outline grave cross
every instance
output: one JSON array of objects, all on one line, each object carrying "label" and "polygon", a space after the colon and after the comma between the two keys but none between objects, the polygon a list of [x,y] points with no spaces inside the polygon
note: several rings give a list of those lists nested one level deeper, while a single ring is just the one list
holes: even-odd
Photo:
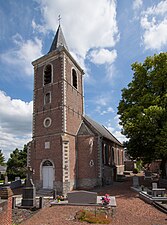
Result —
[{"label": "grave cross", "polygon": [[28,167],[27,174],[27,180],[33,179],[32,178],[33,170],[32,169],[29,165]]}]

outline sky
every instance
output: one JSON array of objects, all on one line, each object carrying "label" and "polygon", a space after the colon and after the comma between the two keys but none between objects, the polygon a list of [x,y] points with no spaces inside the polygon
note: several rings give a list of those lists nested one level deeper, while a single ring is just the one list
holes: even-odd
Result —
[{"label": "sky", "polygon": [[70,52],[84,70],[84,93],[85,113],[94,120],[103,125],[122,143],[126,138],[121,134],[121,127],[119,124],[119,115],[117,115],[117,108],[121,99],[121,90],[131,82],[133,75],[131,68],[131,64],[137,61],[142,63],[147,56],[151,56],[158,53],[167,51],[167,0],[62,0],[0,0],[0,147],[7,160],[11,152],[16,148],[23,149],[24,144],[27,144],[32,138],[33,85],[33,70],[32,61],[48,53],[59,24],[59,15],[61,15],[60,23]]}]

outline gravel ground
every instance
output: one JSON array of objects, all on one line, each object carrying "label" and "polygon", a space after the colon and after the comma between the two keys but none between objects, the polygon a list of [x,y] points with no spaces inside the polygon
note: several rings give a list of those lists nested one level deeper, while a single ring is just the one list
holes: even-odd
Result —
[{"label": "gravel ground", "polygon": [[[110,186],[106,186],[93,191],[97,191],[99,195],[103,195],[106,193],[116,196],[116,200],[117,204],[116,211],[112,219],[111,224],[118,225],[167,225],[167,214],[163,213],[154,207],[144,202],[138,198],[138,194],[130,189],[130,186],[132,186],[132,179],[131,177],[122,182],[117,182],[113,184],[115,185]],[[42,209],[38,211],[29,218],[25,221],[20,224],[23,225],[78,225],[82,224],[83,225],[88,223],[82,222],[74,221],[74,217],[77,211],[84,208],[83,206],[77,207],[79,206],[55,206],[49,207],[48,205]]]}]

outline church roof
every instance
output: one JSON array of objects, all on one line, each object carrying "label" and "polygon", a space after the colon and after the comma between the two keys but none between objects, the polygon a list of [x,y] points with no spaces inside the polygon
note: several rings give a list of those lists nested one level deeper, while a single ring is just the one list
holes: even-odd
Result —
[{"label": "church roof", "polygon": [[61,46],[63,46],[67,49],[65,50],[68,50],[68,48],[64,37],[60,24],[58,28],[55,36],[50,49],[48,53],[49,53],[57,49]]},{"label": "church roof", "polygon": [[93,127],[101,136],[106,138],[117,144],[122,146],[121,142],[118,141],[105,127],[96,122],[86,115],[84,117],[84,122],[87,123]]}]

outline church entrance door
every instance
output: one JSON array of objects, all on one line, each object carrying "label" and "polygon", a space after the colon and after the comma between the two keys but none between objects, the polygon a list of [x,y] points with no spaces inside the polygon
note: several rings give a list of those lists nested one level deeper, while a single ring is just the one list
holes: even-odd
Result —
[{"label": "church entrance door", "polygon": [[52,163],[48,160],[44,162],[42,168],[43,185],[43,188],[46,189],[53,189],[53,167]]}]

